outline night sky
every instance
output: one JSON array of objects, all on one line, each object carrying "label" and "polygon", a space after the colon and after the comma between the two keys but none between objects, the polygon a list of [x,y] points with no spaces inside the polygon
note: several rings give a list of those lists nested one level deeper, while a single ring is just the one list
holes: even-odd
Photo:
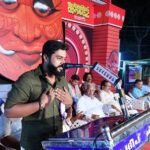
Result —
[{"label": "night sky", "polygon": [[121,41],[120,46],[120,51],[122,55],[122,60],[135,60],[146,59],[150,58],[150,0],[112,0],[112,3],[126,10],[126,14],[124,24],[122,29],[120,33],[120,37]]}]

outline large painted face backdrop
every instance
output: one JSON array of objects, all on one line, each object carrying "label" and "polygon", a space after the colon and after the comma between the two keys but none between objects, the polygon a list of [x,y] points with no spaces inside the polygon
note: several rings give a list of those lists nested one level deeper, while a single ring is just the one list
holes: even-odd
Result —
[{"label": "large painted face backdrop", "polygon": [[61,5],[61,0],[1,0],[0,3],[0,75],[1,75],[7,78],[15,81],[21,74],[36,67],[41,61],[41,56],[40,56],[44,42],[50,39],[62,39],[62,24],[60,7]]}]

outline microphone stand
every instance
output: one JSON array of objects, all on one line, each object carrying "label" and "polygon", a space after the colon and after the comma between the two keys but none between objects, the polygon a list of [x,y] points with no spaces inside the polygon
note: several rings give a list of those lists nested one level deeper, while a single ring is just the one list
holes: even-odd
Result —
[{"label": "microphone stand", "polygon": [[126,106],[124,100],[123,102],[122,97],[124,97],[124,94],[122,90],[121,85],[122,81],[121,80],[117,83],[116,88],[117,92],[119,95],[119,102],[123,115],[126,119],[129,119],[130,115],[129,116],[128,110]]}]

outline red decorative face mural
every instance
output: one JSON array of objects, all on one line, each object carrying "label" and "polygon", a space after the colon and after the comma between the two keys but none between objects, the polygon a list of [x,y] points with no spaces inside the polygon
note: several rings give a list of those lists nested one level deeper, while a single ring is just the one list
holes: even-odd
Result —
[{"label": "red decorative face mural", "polygon": [[110,54],[108,59],[107,62],[107,66],[110,70],[116,74],[118,74],[118,70],[119,60],[119,56],[118,51],[113,50]]},{"label": "red decorative face mural", "polygon": [[41,57],[40,56],[43,43],[49,39],[62,39],[62,24],[60,8],[61,4],[61,0],[5,0],[1,0],[0,3],[0,75],[12,80],[16,80],[21,74],[36,67],[41,61]]}]

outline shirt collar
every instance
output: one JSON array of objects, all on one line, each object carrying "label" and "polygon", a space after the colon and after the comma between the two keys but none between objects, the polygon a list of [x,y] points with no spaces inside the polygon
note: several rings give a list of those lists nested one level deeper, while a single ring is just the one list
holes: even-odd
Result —
[{"label": "shirt collar", "polygon": [[35,71],[35,74],[42,77],[45,77],[45,74],[43,68],[42,69],[42,64],[40,64]]}]

